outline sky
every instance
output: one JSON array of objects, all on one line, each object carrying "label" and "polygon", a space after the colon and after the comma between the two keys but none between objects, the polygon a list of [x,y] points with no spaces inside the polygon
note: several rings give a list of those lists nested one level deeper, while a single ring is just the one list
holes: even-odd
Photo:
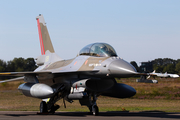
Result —
[{"label": "sky", "polygon": [[61,58],[66,59],[74,58],[83,47],[91,43],[100,42],[104,42],[109,44],[114,47],[119,57],[120,57],[129,62],[136,61],[137,63],[149,61],[159,58],[165,58],[180,59],[180,16],[180,0],[25,0],[1,0],[0,3],[0,55],[0,59],[7,61],[12,60],[16,57],[20,57],[27,58],[31,57],[35,58],[41,55],[39,39],[36,18],[39,14],[43,14],[45,20],[47,24],[48,29],[55,51]]}]

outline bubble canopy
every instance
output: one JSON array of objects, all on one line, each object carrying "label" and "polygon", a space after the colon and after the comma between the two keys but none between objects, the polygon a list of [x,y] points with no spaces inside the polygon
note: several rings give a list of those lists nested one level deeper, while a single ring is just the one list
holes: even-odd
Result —
[{"label": "bubble canopy", "polygon": [[103,57],[113,57],[113,56],[117,57],[117,55],[113,47],[106,43],[92,43],[94,44],[90,44],[86,46],[82,49],[80,50],[79,55],[86,55],[90,56]]}]

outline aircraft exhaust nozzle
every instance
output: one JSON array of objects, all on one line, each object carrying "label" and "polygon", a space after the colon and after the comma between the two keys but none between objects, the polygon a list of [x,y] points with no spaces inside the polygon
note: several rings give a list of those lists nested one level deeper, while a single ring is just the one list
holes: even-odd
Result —
[{"label": "aircraft exhaust nozzle", "polygon": [[20,85],[19,84],[18,90],[24,94],[26,96],[38,98],[43,99],[51,97],[54,93],[53,89],[49,86],[45,84],[41,83],[24,83]]}]

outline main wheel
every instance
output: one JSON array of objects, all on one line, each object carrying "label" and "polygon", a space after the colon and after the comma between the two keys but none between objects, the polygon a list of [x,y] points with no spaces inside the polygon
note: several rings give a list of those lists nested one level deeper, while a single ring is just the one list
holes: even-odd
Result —
[{"label": "main wheel", "polygon": [[42,101],[40,104],[40,113],[46,113],[47,111],[47,105],[45,101]]},{"label": "main wheel", "polygon": [[92,108],[93,115],[97,116],[99,114],[99,110],[97,105],[94,105]]}]

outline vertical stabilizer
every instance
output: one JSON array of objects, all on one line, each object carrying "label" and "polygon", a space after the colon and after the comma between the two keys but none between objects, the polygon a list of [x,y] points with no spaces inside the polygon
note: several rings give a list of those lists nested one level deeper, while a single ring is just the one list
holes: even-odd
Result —
[{"label": "vertical stabilizer", "polygon": [[49,35],[45,21],[43,15],[40,14],[40,15],[36,17],[38,27],[39,37],[41,50],[41,54],[44,55],[45,55],[46,51],[48,50],[52,53],[54,53],[54,49]]},{"label": "vertical stabilizer", "polygon": [[36,64],[39,66],[45,65],[58,61],[62,60],[55,52],[52,44],[51,41],[47,28],[46,23],[45,23],[43,15],[40,14],[40,15],[36,17],[38,27],[39,37],[40,42],[41,52],[42,55],[37,58],[36,59]]}]

